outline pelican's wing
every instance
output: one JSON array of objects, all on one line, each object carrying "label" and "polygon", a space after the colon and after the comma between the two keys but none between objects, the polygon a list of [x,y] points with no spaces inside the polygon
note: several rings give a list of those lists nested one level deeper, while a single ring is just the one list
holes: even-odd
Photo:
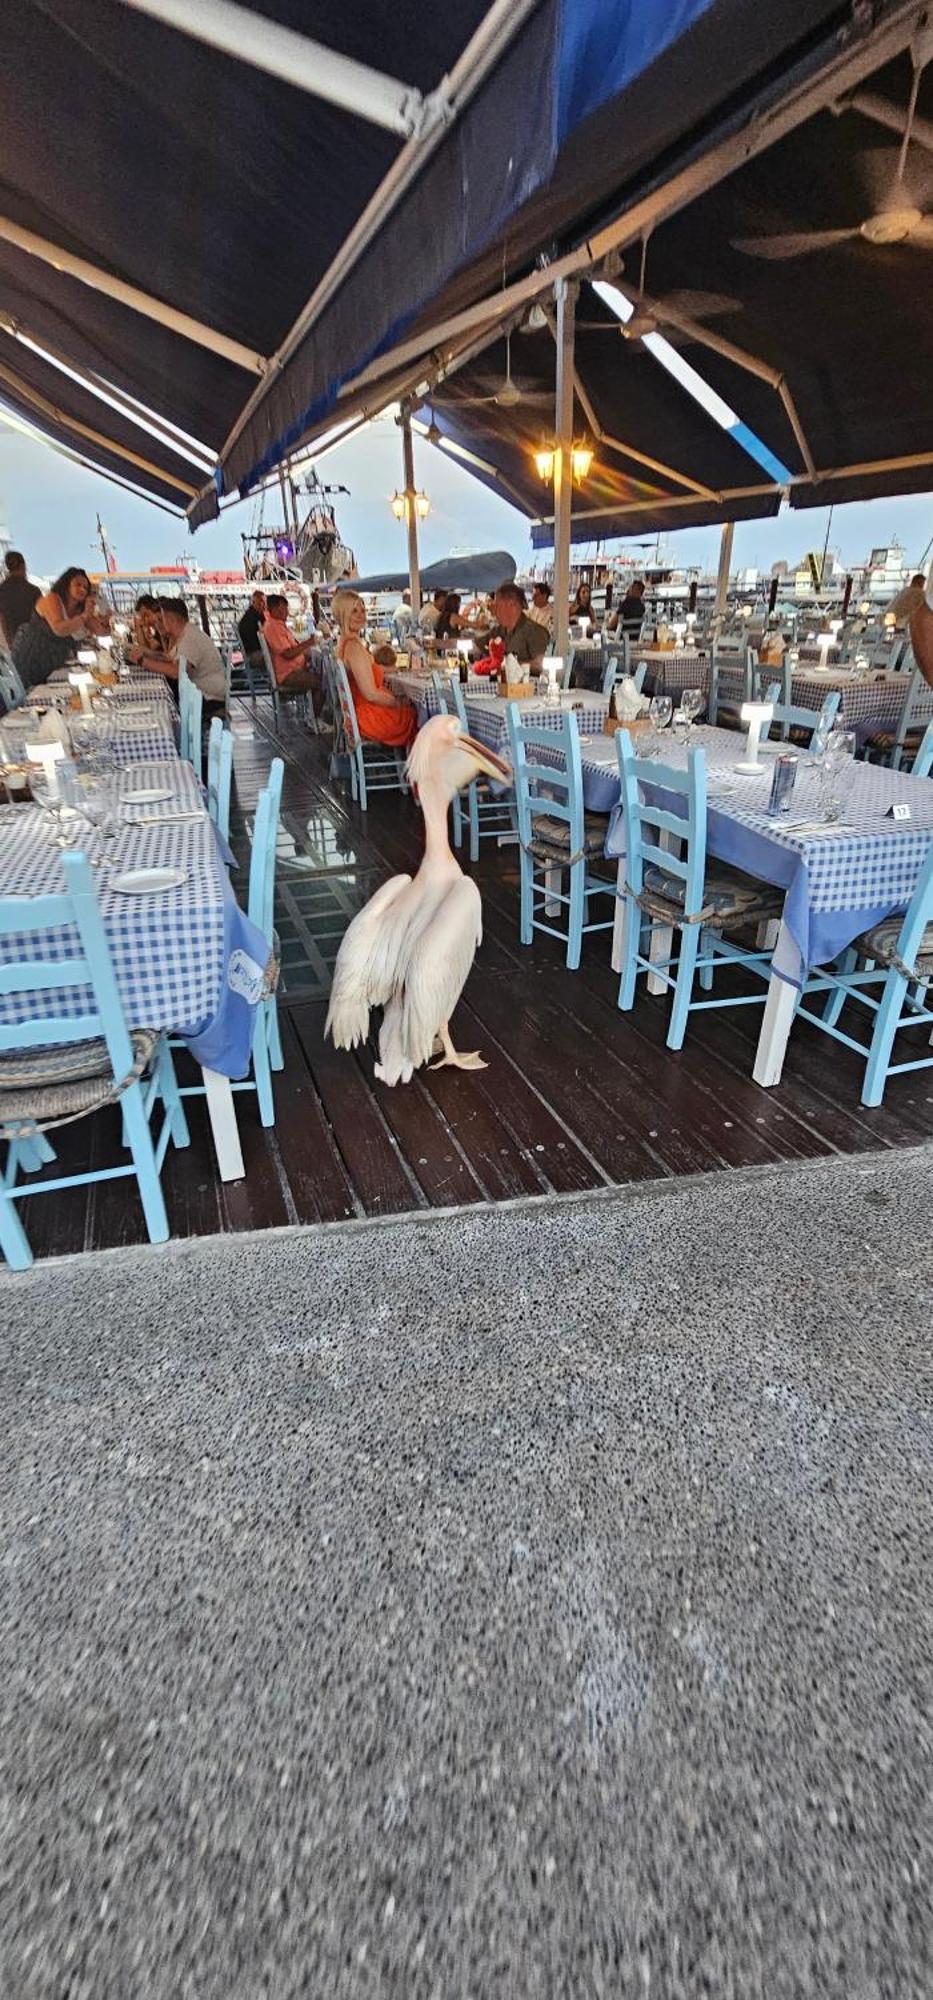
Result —
[{"label": "pelican's wing", "polygon": [[350,1049],[366,1039],[370,1009],[387,1001],[395,985],[396,927],[392,922],[392,907],[411,884],[412,876],[404,874],[393,877],[378,890],[352,921],[341,943],[336,960],[325,1034],[331,1033],[336,1046]]},{"label": "pelican's wing", "polygon": [[407,1059],[415,1068],[429,1059],[439,1027],[450,1019],[465,985],[482,935],[481,897],[474,880],[461,876],[444,898],[430,923],[425,927],[411,951],[407,961],[400,1025],[400,1041]]}]

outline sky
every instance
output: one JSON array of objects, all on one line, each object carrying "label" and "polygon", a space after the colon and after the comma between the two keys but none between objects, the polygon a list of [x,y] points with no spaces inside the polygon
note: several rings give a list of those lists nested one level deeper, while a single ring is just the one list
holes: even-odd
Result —
[{"label": "sky", "polygon": [[[240,503],[192,538],[184,523],[65,459],[38,442],[3,427],[0,418],[0,518],[34,574],[52,577],[72,562],[102,568],[94,520],[99,510],[121,569],[138,570],[192,556],[206,569],[242,567],[241,533],[250,531],[259,515],[256,501]],[[400,435],[388,416],[326,454],[320,463],[321,478],[351,489],[336,500],[338,525],[364,573],[407,566],[406,533],[390,514],[389,495],[403,483]],[[457,549],[507,549],[521,568],[531,559],[530,536],[524,517],[438,450],[415,437],[415,483],[428,492],[432,511],[420,530],[421,559],[424,565]],[[919,563],[933,535],[933,493],[921,496],[846,505],[834,511],[829,543],[845,564],[861,561],[873,545],[900,539],[911,567]],[[766,571],[781,557],[793,562],[809,548],[822,549],[828,521],[825,508],[736,526],[732,567],[753,566]],[[684,530],[666,539],[676,562],[716,570],[720,529],[715,527]],[[276,489],[266,498],[266,525],[278,525],[281,510]]]}]

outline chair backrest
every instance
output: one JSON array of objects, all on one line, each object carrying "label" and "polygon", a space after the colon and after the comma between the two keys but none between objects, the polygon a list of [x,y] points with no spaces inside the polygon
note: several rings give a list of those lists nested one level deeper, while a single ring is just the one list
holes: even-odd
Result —
[{"label": "chair backrest", "polygon": [[602,694],[608,697],[621,680],[631,677],[638,692],[642,691],[649,663],[645,660],[640,661],[632,673],[628,649],[613,649],[607,663],[602,682]]},{"label": "chair backrest", "polygon": [[927,726],[911,768],[911,775],[919,777],[927,777],[933,774],[933,720]]},{"label": "chair backrest", "polygon": [[347,669],[342,661],[334,657],[333,664],[333,675],[346,750],[353,755],[360,747],[361,741],[356,712],[352,697]]},{"label": "chair backrest", "polygon": [[[726,675],[733,684],[738,679],[739,685],[738,707],[752,698],[752,673],[753,652],[749,647],[740,648],[725,646],[719,640],[713,646],[710,657],[707,713],[710,724],[716,725],[719,713],[721,680]],[[727,705],[731,708],[734,699],[730,692]]]},{"label": "chair backrest", "polygon": [[819,710],[784,702],[780,699],[781,687],[779,682],[773,680],[761,698],[772,704],[774,711],[772,726],[779,729],[782,740],[787,741],[792,728],[808,733],[811,744],[817,733],[824,742],[835,722],[841,698],[838,690],[827,691]]},{"label": "chair backrest", "polygon": [[914,667],[907,684],[896,735],[895,747],[898,757],[903,750],[908,735],[933,717],[933,687],[925,679],[919,668]]},{"label": "chair backrest", "polygon": [[282,759],[276,757],[271,764],[268,784],[259,796],[254,823],[249,881],[248,912],[250,919],[259,929],[271,947],[273,942],[275,866],[284,765]]},{"label": "chair backrest", "polygon": [[464,733],[469,734],[469,728],[463,692],[458,676],[451,676],[436,668],[432,673],[432,685],[441,712],[446,711],[455,714],[460,722]]},{"label": "chair backrest", "polygon": [[80,1016],[56,1012],[52,997],[43,1005],[34,996],[28,1019],[13,1025],[0,1025],[0,1051],[76,1042],[104,1037],[115,1077],[120,1080],[132,1070],[133,1053],[108,944],[95,893],[92,872],[82,853],[67,853],[60,856],[65,883],[64,892],[27,898],[0,898],[0,935],[54,933],[76,927],[80,949],[74,951],[55,935],[48,960],[34,946],[26,960],[0,963],[0,996],[53,995],[57,990],[90,988],[90,1004]]},{"label": "chair backrest", "polygon": [[207,775],[208,809],[210,816],[224,840],[228,839],[229,829],[233,742],[232,731],[224,725],[220,717],[213,717],[210,726],[208,745]]},{"label": "chair backrest", "polygon": [[[570,854],[583,851],[583,790],[579,735],[576,717],[572,710],[561,712],[560,725],[554,728],[529,726],[523,723],[520,703],[510,701],[506,706],[520,844],[527,849],[534,836],[534,820],[539,817],[563,820],[569,827]],[[541,759],[538,754],[542,749],[548,753],[547,760]]]},{"label": "chair backrest", "polygon": [[[792,666],[786,651],[779,664],[769,664],[756,660],[752,675],[752,699],[758,701],[776,699],[786,706],[791,704]],[[777,694],[772,696],[772,688],[777,688]]]},{"label": "chair backrest", "polygon": [[336,662],[332,648],[326,644],[322,649],[322,669],[324,686],[333,717],[334,733],[333,754],[337,756],[346,755],[348,750],[343,721],[343,715],[336,674]]},{"label": "chair backrest", "polygon": [[178,658],[180,728],[180,751],[182,758],[191,763],[200,778],[202,766],[201,737],[203,702],[203,696],[190,677],[184,656]]},{"label": "chair backrest", "polygon": [[24,702],[26,692],[24,684],[12,656],[6,649],[2,648],[0,652],[0,697],[5,711],[18,707]]},{"label": "chair backrest", "polygon": [[258,631],[259,647],[268,676],[271,689],[275,689],[277,685],[271,654],[265,634],[261,626]]},{"label": "chair backrest", "polygon": [[[686,771],[636,756],[630,732],[622,728],[615,733],[625,834],[627,885],[636,897],[642,893],[645,867],[652,866],[684,886],[684,916],[696,916],[702,908],[706,858],[706,825],[707,799],[705,751],[695,747],[688,752]],[[645,794],[645,787],[664,791],[664,804],[653,804]],[[674,836],[677,845],[669,848],[661,845],[660,836]],[[683,809],[679,812],[671,801],[679,801]]]}]

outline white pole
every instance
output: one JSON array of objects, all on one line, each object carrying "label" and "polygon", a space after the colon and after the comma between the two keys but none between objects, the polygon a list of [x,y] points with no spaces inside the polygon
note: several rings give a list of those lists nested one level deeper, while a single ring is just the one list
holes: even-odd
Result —
[{"label": "white pole", "polygon": [[254,374],[263,375],[267,365],[265,357],[181,312],[84,259],[53,244],[5,217],[0,216],[0,238],[104,295],[159,323]]},{"label": "white pole", "polygon": [[421,614],[421,595],[414,471],[413,446],[410,413],[407,406],[400,420],[402,433],[404,478],[407,525],[411,605],[416,618]]},{"label": "white pole", "polygon": [[554,651],[556,656],[566,659],[569,649],[570,540],[572,500],[572,467],[575,309],[578,285],[562,278],[555,287],[557,310],[557,360],[555,421],[556,445],[554,465]]},{"label": "white pole", "polygon": [[[430,104],[417,89],[331,49],[305,35],[230,0],[124,0],[127,5],[234,58],[405,138],[419,130]],[[441,123],[444,115],[439,108],[434,115]]]}]

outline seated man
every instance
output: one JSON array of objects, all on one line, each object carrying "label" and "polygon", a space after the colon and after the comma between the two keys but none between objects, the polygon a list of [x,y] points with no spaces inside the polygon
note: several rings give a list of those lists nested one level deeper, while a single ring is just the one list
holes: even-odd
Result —
[{"label": "seated man", "polygon": [[219,711],[224,708],[226,697],[226,681],[223,661],[215,643],[204,630],[189,619],[187,606],[183,599],[161,599],[159,606],[161,626],[174,655],[149,653],[142,654],[140,662],[144,667],[177,682],[179,675],[178,660],[184,658],[190,679],[204,697],[206,717],[212,710]]},{"label": "seated man", "polygon": [[290,696],[310,692],[316,715],[324,703],[320,671],[309,667],[308,660],[317,643],[316,636],[298,641],[288,625],[288,605],[286,595],[275,593],[266,598],[266,616],[263,628],[263,637],[268,648],[279,694]]},{"label": "seated man", "polygon": [[253,590],[250,601],[237,623],[237,631],[242,645],[245,660],[252,667],[262,668],[264,664],[259,638],[259,630],[265,626],[266,595],[260,590]]},{"label": "seated man", "polygon": [[490,637],[500,637],[504,642],[506,654],[513,654],[520,664],[528,666],[533,677],[540,674],[542,662],[550,639],[548,631],[536,623],[526,612],[524,591],[513,583],[506,583],[499,587],[494,596],[494,614],[497,622]]}]

